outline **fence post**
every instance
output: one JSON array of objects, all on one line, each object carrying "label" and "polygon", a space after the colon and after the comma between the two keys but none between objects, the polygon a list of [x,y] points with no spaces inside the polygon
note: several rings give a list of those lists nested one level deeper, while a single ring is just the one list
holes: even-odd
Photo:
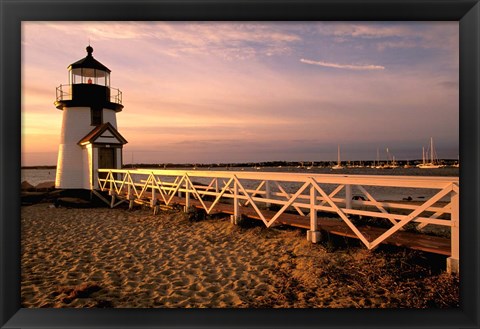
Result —
[{"label": "fence post", "polygon": [[[271,190],[270,181],[266,179],[265,184],[266,199],[270,199],[271,197]],[[267,202],[265,206],[268,210],[271,206],[271,203],[269,202]]]},{"label": "fence post", "polygon": [[134,187],[129,183],[127,187],[127,195],[129,202],[129,209],[132,210],[134,206],[134,203],[135,197],[132,191],[132,187]]},{"label": "fence post", "polygon": [[318,225],[317,210],[316,211],[315,206],[317,203],[317,191],[313,185],[310,188],[310,229],[307,233],[307,240],[313,243],[321,242],[320,241],[321,237],[321,233],[318,229]]},{"label": "fence post", "polygon": [[113,208],[115,204],[115,194],[116,194],[114,190],[110,189],[109,192],[110,197],[111,195],[110,208]]},{"label": "fence post", "polygon": [[239,210],[238,191],[239,191],[237,182],[235,179],[234,184],[234,200],[233,198],[234,206],[234,213],[231,217],[231,223],[237,225],[239,222],[240,221]]},{"label": "fence post", "polygon": [[109,188],[112,192],[113,188],[113,181],[111,177],[111,172],[107,173],[107,174],[105,179],[109,179]]},{"label": "fence post", "polygon": [[350,184],[346,184],[345,186],[345,190],[346,206],[347,209],[351,209],[352,207],[352,188]]},{"label": "fence post", "polygon": [[182,198],[181,185],[178,190],[177,195],[179,198]]},{"label": "fence post", "polygon": [[190,195],[189,191],[188,182],[189,181],[185,180],[185,212],[189,212],[188,211],[190,207]]},{"label": "fence post", "polygon": [[99,178],[99,174],[98,171],[93,170],[93,175],[91,183],[91,189],[96,189],[100,188]]},{"label": "fence post", "polygon": [[150,199],[150,203],[152,209],[155,205],[155,196],[156,198],[155,192],[155,188],[152,183],[151,201]]},{"label": "fence post", "polygon": [[[111,179],[110,178],[109,185],[109,194],[111,197],[110,208],[113,208],[115,203],[115,195],[116,193],[114,189],[113,188],[113,184]],[[110,177],[110,173],[109,175],[108,173],[105,179],[108,179]]]},{"label": "fence post", "polygon": [[447,273],[459,273],[459,227],[460,223],[459,219],[459,190],[452,192],[451,201],[451,247],[451,256],[447,260]]}]

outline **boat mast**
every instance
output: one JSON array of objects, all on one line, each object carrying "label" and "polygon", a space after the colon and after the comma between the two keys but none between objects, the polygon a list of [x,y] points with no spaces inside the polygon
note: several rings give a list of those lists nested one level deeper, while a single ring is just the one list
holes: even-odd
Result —
[{"label": "boat mast", "polygon": [[338,144],[338,156],[337,163],[340,167],[341,160],[340,162],[340,148]]},{"label": "boat mast", "polygon": [[431,147],[430,145],[431,151],[431,156],[430,160],[433,165],[434,163],[434,156],[433,141],[433,137],[431,137]]}]

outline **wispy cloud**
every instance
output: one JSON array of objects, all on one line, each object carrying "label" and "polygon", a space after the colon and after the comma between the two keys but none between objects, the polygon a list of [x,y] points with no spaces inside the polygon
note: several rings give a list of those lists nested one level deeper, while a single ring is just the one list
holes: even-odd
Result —
[{"label": "wispy cloud", "polygon": [[332,63],[321,61],[315,61],[301,58],[300,62],[307,64],[340,69],[355,70],[384,70],[385,68],[384,66],[376,65],[360,65],[344,64]]},{"label": "wispy cloud", "polygon": [[[376,43],[379,51],[383,51],[390,48],[402,49],[417,48],[451,49],[455,47],[458,42],[458,22],[414,22],[407,24],[403,22],[397,23],[387,23],[383,22],[369,23],[327,22],[318,25],[318,33],[322,35],[333,37],[335,42],[340,43],[350,42],[353,40],[369,40]],[[452,28],[445,29],[445,25],[451,25]]]},{"label": "wispy cloud", "polygon": [[401,25],[403,26],[386,26],[382,24],[355,24],[341,23],[333,22],[335,23],[326,24],[322,28],[322,32],[336,36],[346,36],[366,38],[370,39],[390,37],[402,37],[410,34],[412,32],[408,26]]},{"label": "wispy cloud", "polygon": [[[244,60],[253,58],[257,56],[269,56],[286,54],[290,53],[294,43],[301,42],[301,37],[295,33],[278,29],[278,24],[248,23],[216,22],[212,23],[198,22],[97,22],[80,23],[72,22],[49,23],[45,24],[41,22],[36,25],[46,27],[71,35],[84,35],[86,43],[90,37],[94,47],[96,43],[107,41],[129,40],[133,41],[144,40],[163,45],[155,51],[174,57],[186,55],[213,54],[228,59],[237,59]],[[65,30],[65,24],[68,24],[69,28]]]}]

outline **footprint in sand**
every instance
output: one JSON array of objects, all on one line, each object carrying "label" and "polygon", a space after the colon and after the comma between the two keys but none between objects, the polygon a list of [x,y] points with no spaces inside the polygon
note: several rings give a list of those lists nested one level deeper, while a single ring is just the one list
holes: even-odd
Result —
[{"label": "footprint in sand", "polygon": [[155,284],[153,283],[145,283],[141,285],[140,284],[139,288],[145,290],[153,290],[155,288]]},{"label": "footprint in sand", "polygon": [[218,282],[220,279],[220,275],[215,273],[216,274],[210,274],[206,275],[206,277],[205,281],[210,282]]},{"label": "footprint in sand", "polygon": [[124,286],[129,290],[131,290],[137,288],[139,283],[135,281],[126,281],[125,283],[124,281]]},{"label": "footprint in sand", "polygon": [[243,289],[247,288],[247,286],[248,282],[245,280],[237,280],[234,284],[234,289]]},{"label": "footprint in sand", "polygon": [[202,286],[198,283],[193,283],[186,287],[186,289],[187,289],[194,292],[199,292],[202,288]]},{"label": "footprint in sand", "polygon": [[172,270],[168,269],[161,271],[159,274],[163,276],[168,276],[172,274],[173,272]]},{"label": "footprint in sand", "polygon": [[173,283],[172,284],[173,288],[185,287],[188,282],[182,281],[184,280],[175,280],[171,282]]},{"label": "footprint in sand", "polygon": [[225,305],[220,307],[232,307],[240,305],[242,302],[238,295],[232,292],[227,292],[229,293],[225,293],[220,296],[219,295],[219,300]]},{"label": "footprint in sand", "polygon": [[206,292],[207,291],[211,293],[217,293],[221,291],[221,288],[219,286],[213,285],[215,286],[210,286],[206,288]]},{"label": "footprint in sand", "polygon": [[204,290],[197,292],[196,295],[197,296],[201,298],[206,298],[210,296],[210,292],[206,291],[207,290]]}]

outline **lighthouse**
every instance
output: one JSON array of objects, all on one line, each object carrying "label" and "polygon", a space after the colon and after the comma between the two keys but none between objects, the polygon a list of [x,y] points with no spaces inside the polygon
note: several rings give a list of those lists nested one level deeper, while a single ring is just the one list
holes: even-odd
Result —
[{"label": "lighthouse", "polygon": [[62,111],[62,122],[58,154],[55,187],[61,189],[94,189],[98,187],[98,168],[122,168],[122,148],[127,142],[123,136],[118,132],[116,114],[123,109],[121,91],[110,87],[110,70],[93,57],[93,49],[90,45],[86,48],[87,56],[68,66],[68,84],[57,86],[55,107]]}]

